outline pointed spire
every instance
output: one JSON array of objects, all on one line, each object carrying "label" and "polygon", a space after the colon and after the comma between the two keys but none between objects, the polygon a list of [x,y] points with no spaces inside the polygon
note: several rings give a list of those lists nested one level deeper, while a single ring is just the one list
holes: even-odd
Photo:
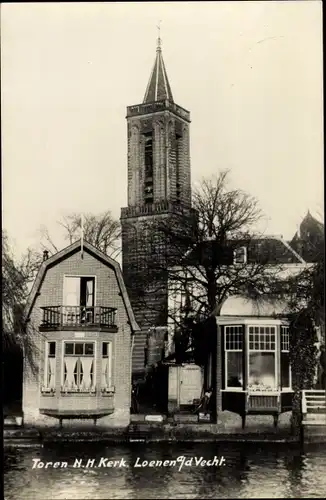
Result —
[{"label": "pointed spire", "polygon": [[150,77],[145,94],[143,102],[144,104],[163,100],[167,99],[173,102],[173,98],[171,88],[169,83],[165,66],[163,59],[161,46],[162,42],[160,35],[160,23],[158,26],[158,36],[157,41],[156,56],[155,61]]},{"label": "pointed spire", "polygon": [[313,219],[312,215],[311,214],[309,209],[308,209],[306,214],[305,217],[304,217],[302,222],[304,222],[308,220]]}]

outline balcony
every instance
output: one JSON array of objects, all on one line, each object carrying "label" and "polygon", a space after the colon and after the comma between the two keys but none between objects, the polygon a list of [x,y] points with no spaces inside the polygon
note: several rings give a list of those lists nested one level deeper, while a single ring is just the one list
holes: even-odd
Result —
[{"label": "balcony", "polygon": [[117,331],[116,318],[116,308],[98,306],[94,307],[76,306],[53,306],[41,307],[43,314],[43,318],[40,327],[40,331],[59,330],[71,330],[94,329],[108,331]]}]

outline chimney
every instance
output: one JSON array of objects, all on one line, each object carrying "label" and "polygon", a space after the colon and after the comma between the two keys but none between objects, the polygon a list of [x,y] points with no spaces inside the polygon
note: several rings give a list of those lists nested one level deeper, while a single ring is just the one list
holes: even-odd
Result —
[{"label": "chimney", "polygon": [[47,260],[49,256],[49,252],[48,250],[44,250],[43,253],[43,261],[46,261]]}]

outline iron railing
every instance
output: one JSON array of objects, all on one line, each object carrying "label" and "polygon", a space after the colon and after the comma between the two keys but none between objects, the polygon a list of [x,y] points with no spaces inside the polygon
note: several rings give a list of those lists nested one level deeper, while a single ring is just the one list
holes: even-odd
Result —
[{"label": "iron railing", "polygon": [[94,307],[76,306],[64,306],[61,305],[57,306],[40,307],[43,311],[43,318],[40,326],[45,329],[50,329],[54,328],[67,327],[93,326],[111,328],[116,327],[116,308],[99,306]]}]

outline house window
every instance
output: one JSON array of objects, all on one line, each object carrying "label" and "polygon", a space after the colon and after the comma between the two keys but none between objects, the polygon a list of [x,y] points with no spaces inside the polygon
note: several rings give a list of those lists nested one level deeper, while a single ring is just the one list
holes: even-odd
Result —
[{"label": "house window", "polygon": [[291,372],[289,352],[289,326],[281,326],[281,387],[287,389],[291,388],[292,383],[291,382]]},{"label": "house window", "polygon": [[250,389],[263,390],[275,390],[277,385],[276,378],[276,327],[270,326],[249,326],[249,376],[248,381]]},{"label": "house window", "polygon": [[247,263],[247,248],[245,247],[238,247],[240,248],[236,248],[233,253],[233,263],[236,265],[243,265]]},{"label": "house window", "polygon": [[64,358],[63,381],[63,390],[81,392],[92,392],[95,388],[95,378],[94,369],[95,359],[94,355],[95,351],[95,346],[94,342],[64,342]]},{"label": "house window", "polygon": [[102,391],[106,391],[112,387],[112,346],[111,342],[102,342],[102,366],[101,389]]},{"label": "house window", "polygon": [[44,391],[55,391],[56,373],[56,342],[52,342],[46,342],[45,347],[45,359],[44,382]]},{"label": "house window", "polygon": [[225,326],[225,352],[226,388],[242,388],[243,384],[243,328],[241,324],[236,326]]}]

